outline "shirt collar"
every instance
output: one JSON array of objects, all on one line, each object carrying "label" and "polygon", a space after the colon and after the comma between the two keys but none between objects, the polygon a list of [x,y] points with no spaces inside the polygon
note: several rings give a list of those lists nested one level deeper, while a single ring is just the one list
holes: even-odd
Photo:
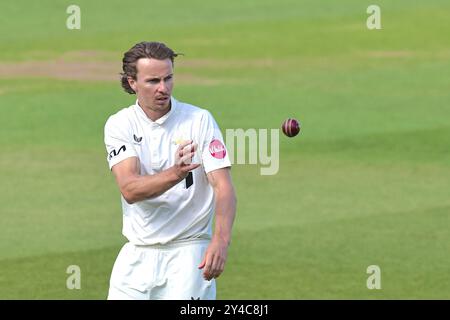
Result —
[{"label": "shirt collar", "polygon": [[168,113],[167,113],[163,116],[155,121],[151,120],[145,113],[140,105],[139,104],[137,99],[134,106],[135,111],[140,117],[150,124],[155,126],[156,125],[163,125],[167,120],[169,118],[174,114],[177,107],[177,100],[173,97],[171,95],[171,108]]}]

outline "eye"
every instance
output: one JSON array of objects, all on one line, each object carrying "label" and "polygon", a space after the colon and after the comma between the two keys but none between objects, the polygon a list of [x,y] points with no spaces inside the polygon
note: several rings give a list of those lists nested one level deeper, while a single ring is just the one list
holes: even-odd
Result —
[{"label": "eye", "polygon": [[158,79],[151,79],[147,81],[148,83],[153,84],[157,84],[161,81]]}]

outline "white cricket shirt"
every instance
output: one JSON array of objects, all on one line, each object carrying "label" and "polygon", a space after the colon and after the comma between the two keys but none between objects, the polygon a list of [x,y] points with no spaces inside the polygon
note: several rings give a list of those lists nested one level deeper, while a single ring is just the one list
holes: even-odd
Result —
[{"label": "white cricket shirt", "polygon": [[192,180],[185,179],[161,195],[157,197],[130,204],[121,196],[123,215],[123,235],[132,243],[136,245],[152,245],[197,238],[211,239],[214,207],[214,191],[207,179],[206,173],[217,169],[231,166],[227,151],[219,127],[210,113],[206,110],[180,102],[171,96],[171,109],[166,115],[155,121],[148,118],[137,102],[133,105],[120,111],[109,117],[105,125],[104,138],[107,151],[107,158],[110,169],[118,163],[129,157],[138,157],[140,164],[140,175],[149,175],[158,173],[173,166],[175,162],[175,153],[178,145],[185,140],[192,140],[198,144],[198,150],[192,163],[203,163],[200,167],[192,171]]}]

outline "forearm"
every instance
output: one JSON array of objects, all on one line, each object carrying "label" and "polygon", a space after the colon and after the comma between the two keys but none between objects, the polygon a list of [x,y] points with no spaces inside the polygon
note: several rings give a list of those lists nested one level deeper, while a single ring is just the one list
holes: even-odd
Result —
[{"label": "forearm", "polygon": [[223,191],[215,193],[215,205],[216,217],[214,234],[213,238],[219,239],[223,241],[228,245],[230,244],[231,240],[232,229],[236,213],[236,197],[233,189],[229,190]]},{"label": "forearm", "polygon": [[122,194],[127,202],[131,204],[140,201],[156,197],[162,194],[177,184],[183,179],[177,175],[175,170],[172,167],[159,173],[151,175],[137,175],[131,178],[125,183],[121,189]]}]

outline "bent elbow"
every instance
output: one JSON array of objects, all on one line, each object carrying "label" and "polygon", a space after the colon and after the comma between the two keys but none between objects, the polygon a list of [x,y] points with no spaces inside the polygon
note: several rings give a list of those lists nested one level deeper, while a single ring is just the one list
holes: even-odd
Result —
[{"label": "bent elbow", "polygon": [[138,201],[137,200],[135,196],[132,193],[125,190],[121,190],[122,197],[123,197],[128,204],[133,204]]}]

